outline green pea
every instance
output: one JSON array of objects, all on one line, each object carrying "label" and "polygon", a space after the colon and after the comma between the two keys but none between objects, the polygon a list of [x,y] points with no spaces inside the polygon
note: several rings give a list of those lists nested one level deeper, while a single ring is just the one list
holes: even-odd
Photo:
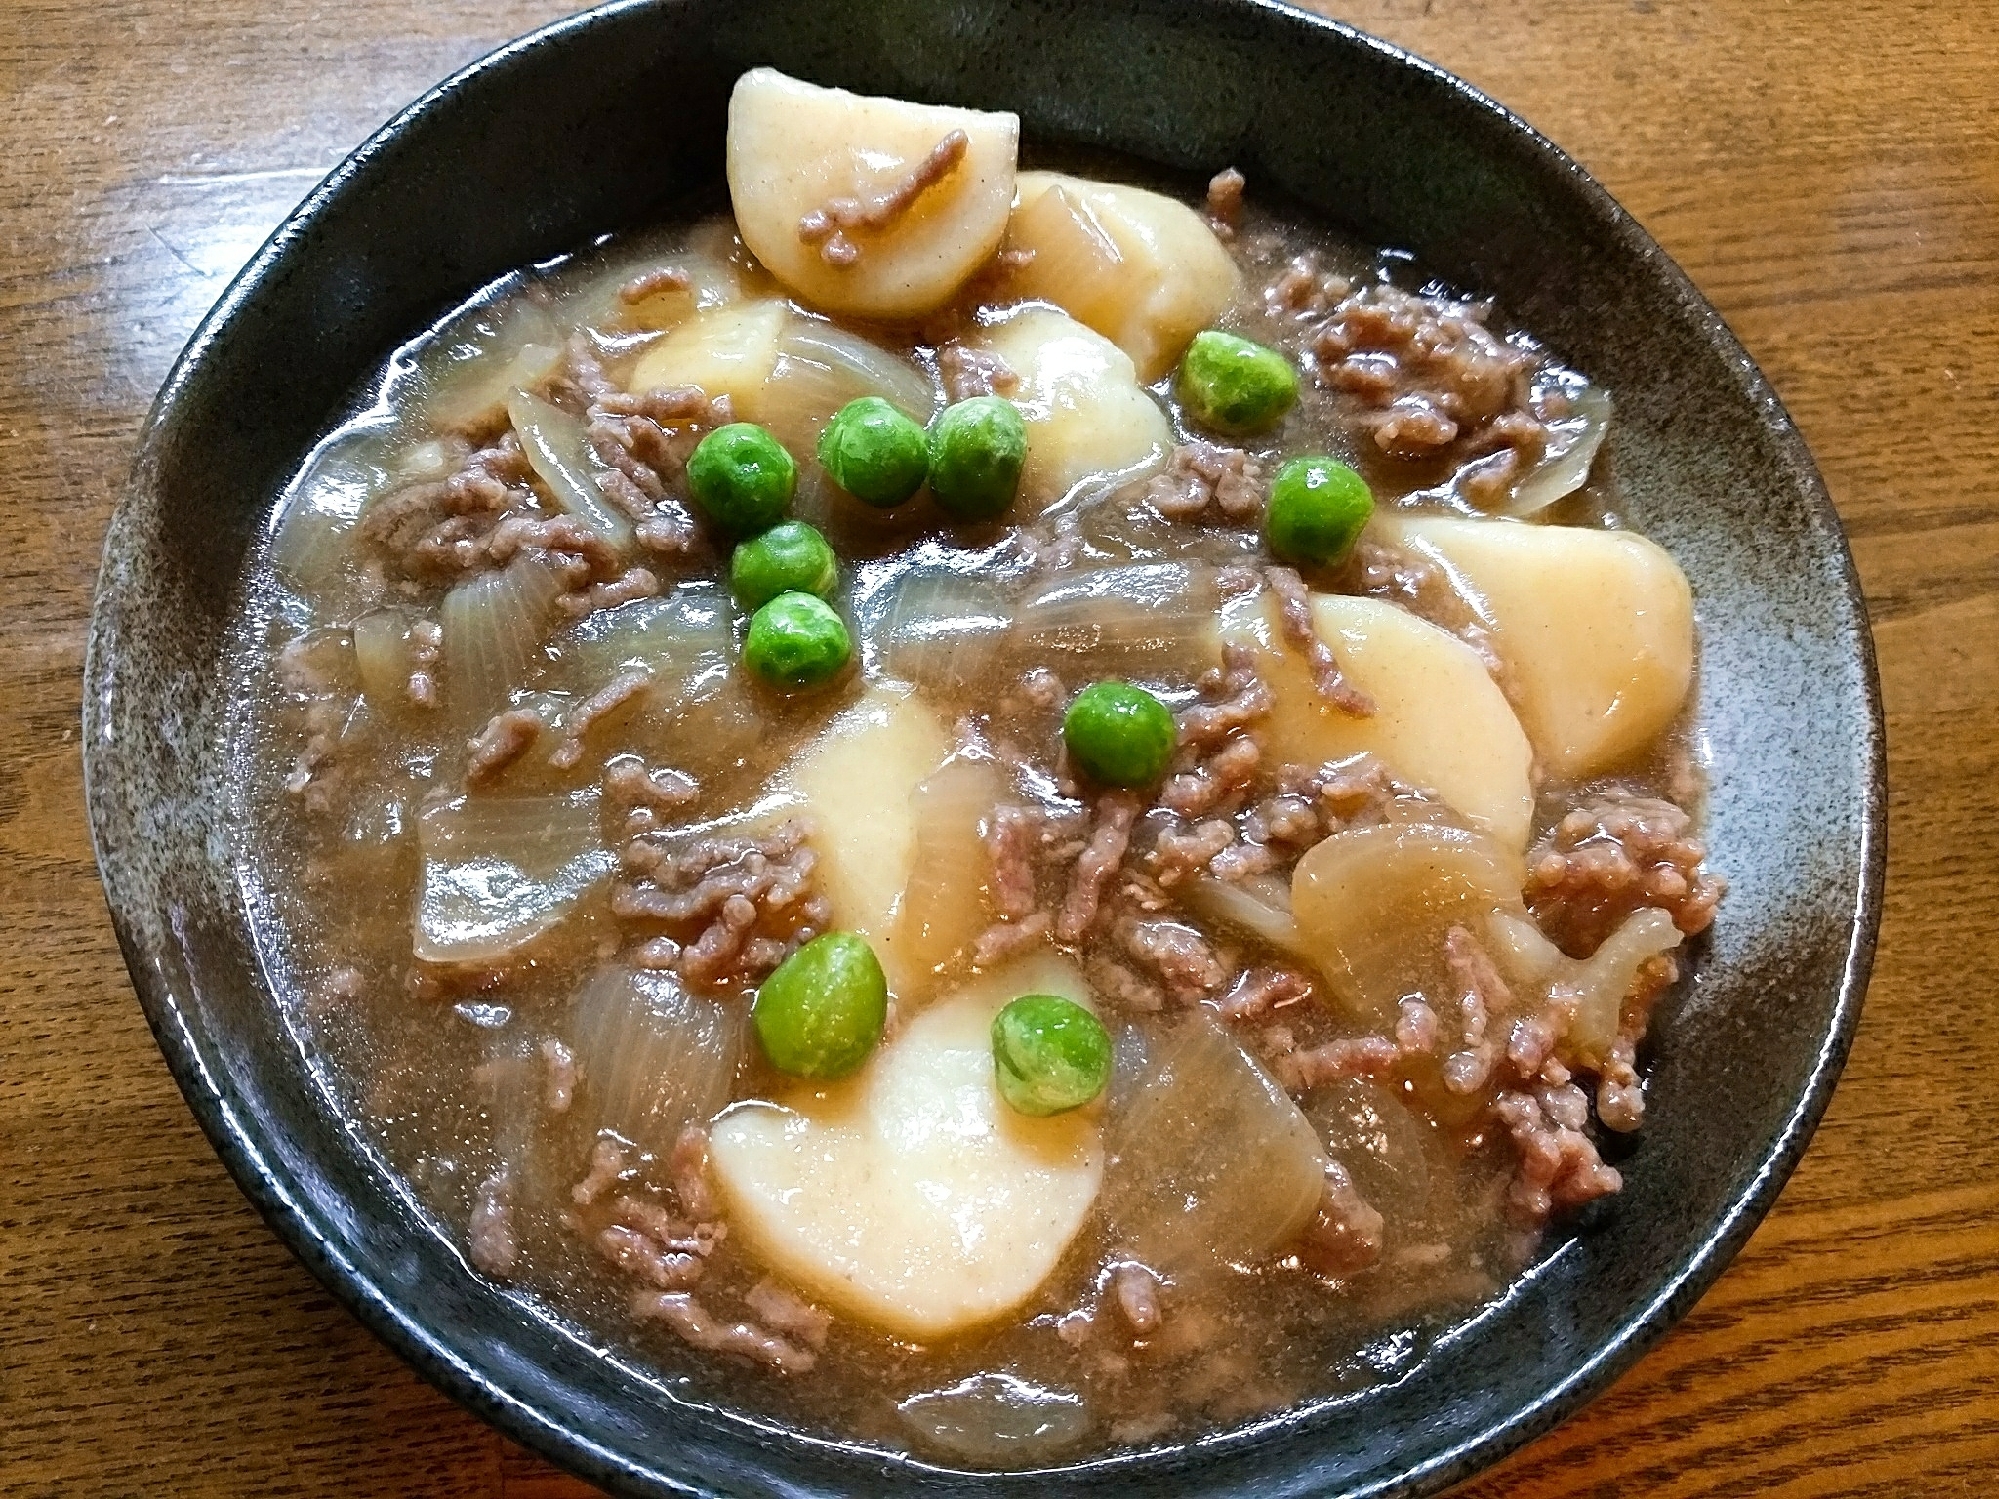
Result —
[{"label": "green pea", "polygon": [[844,668],[853,652],[849,633],[839,614],[816,595],[793,591],[781,593],[758,608],[752,616],[743,648],[743,659],[749,668],[768,683],[786,690],[811,686],[830,680]]},{"label": "green pea", "polygon": [[1092,684],[1077,695],[1064,716],[1063,734],[1070,755],[1093,779],[1119,787],[1143,787],[1158,781],[1171,759],[1177,743],[1177,729],[1169,709],[1153,694],[1114,678]]},{"label": "green pea", "polygon": [[929,429],[929,484],[938,506],[955,519],[970,521],[993,519],[1007,509],[1016,493],[1027,452],[1027,429],[1015,405],[999,396],[980,396],[951,405],[933,419]]},{"label": "green pea", "polygon": [[756,609],[783,592],[796,592],[828,597],[838,583],[838,568],[835,553],[818,530],[802,521],[784,521],[736,547],[731,560],[731,586],[737,601],[747,608]]},{"label": "green pea", "polygon": [[1277,423],[1298,399],[1298,376],[1289,361],[1279,351],[1232,334],[1209,329],[1195,336],[1181,361],[1176,388],[1184,409],[1199,424],[1228,435],[1240,435],[1263,430]]},{"label": "green pea", "polygon": [[924,429],[884,398],[869,395],[847,403],[833,417],[820,438],[817,451],[821,465],[836,484],[862,502],[877,508],[891,508],[909,499],[923,485],[929,462],[928,440]]},{"label": "green pea", "polygon": [[750,423],[732,423],[711,431],[701,440],[687,463],[689,493],[709,519],[722,530],[736,536],[754,536],[785,518],[796,486],[796,466],[790,454],[769,431]]},{"label": "green pea", "polygon": [[1105,1026],[1089,1010],[1064,997],[1031,993],[1013,1000],[996,1015],[991,1031],[997,1087],[1008,1104],[1022,1114],[1040,1118],[1077,1108],[1097,1097],[1107,1084],[1112,1069],[1113,1045]]},{"label": "green pea", "polygon": [[1273,553],[1288,560],[1331,565],[1341,562],[1351,553],[1374,510],[1372,495],[1364,479],[1350,467],[1329,457],[1310,456],[1291,459],[1280,468],[1272,483],[1265,519],[1265,536]]},{"label": "green pea", "polygon": [[804,944],[763,981],[752,1004],[752,1021],[762,1048],[773,1065],[787,1074],[816,1079],[835,1079],[856,1071],[880,1039],[886,1020],[887,986],[883,969],[868,942],[856,932],[831,931]]}]

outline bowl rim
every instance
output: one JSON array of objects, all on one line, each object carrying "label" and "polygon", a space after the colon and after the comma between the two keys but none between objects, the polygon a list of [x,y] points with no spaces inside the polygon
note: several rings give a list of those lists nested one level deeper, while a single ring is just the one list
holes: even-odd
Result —
[{"label": "bowl rim", "polygon": [[[228,329],[309,237],[314,225],[371,163],[446,101],[521,60],[622,15],[672,7],[675,0],[612,0],[537,27],[463,66],[398,111],[328,173],[284,219],[239,271],[187,341],[151,405],[105,539],[86,646],[82,705],[84,785],[93,849],[123,957],[153,1035],[188,1106],[232,1178],[275,1233],[350,1314],[450,1399],[572,1473],[622,1491],[707,1496],[720,1492],[684,1482],[588,1438],[488,1378],[408,1311],[319,1227],[312,1206],[290,1192],[222,1080],[206,1065],[179,997],[146,954],[127,912],[138,900],[109,841],[107,776],[119,758],[115,741],[105,733],[116,670],[115,635],[104,604],[117,548],[175,404]],[[1835,1003],[1803,1087],[1754,1172],[1663,1286],[1624,1315],[1612,1337],[1561,1378],[1477,1433],[1414,1467],[1345,1492],[1357,1496],[1432,1494],[1489,1466],[1569,1418],[1648,1352],[1714,1283],[1773,1205],[1823,1117],[1853,1042],[1871,970],[1881,916],[1887,852],[1885,723],[1876,655],[1860,585],[1843,527],[1807,445],[1771,385],[1718,312],[1673,259],[1582,165],[1513,111],[1438,64],[1347,23],[1276,0],[1200,0],[1216,12],[1279,17],[1422,79],[1426,87],[1486,115],[1540,167],[1561,177],[1619,246],[1647,264],[1752,401],[1777,460],[1837,554],[1842,601],[1852,608],[1865,708],[1859,737],[1867,768],[1858,864]]]}]

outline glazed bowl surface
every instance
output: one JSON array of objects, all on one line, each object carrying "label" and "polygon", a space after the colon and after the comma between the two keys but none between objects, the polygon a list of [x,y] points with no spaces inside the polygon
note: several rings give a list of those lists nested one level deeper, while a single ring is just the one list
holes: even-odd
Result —
[{"label": "glazed bowl surface", "polygon": [[[86,774],[98,859],[128,967],[169,1066],[220,1156],[275,1230],[360,1319],[451,1396],[558,1463],[616,1492],[649,1496],[1430,1494],[1572,1414],[1650,1346],[1710,1285],[1774,1200],[1826,1106],[1858,1019],[1879,912],[1885,818],[1881,720],[1871,643],[1843,535],[1802,439],[1723,321],[1652,240],[1579,167],[1515,117],[1443,72],[1340,25],[1255,0],[897,0],[849,8],[812,0],[627,0],[551,26],[474,65],[413,105],[347,160],[261,249],[195,336],[160,395],[106,543],[85,677]],[[392,348],[495,276],[661,217],[719,181],[724,103],[736,75],[759,63],[861,91],[1018,112],[1031,142],[1108,149],[1191,175],[1227,165],[1357,239],[1409,250],[1428,271],[1487,296],[1618,399],[1612,458],[1632,519],[1674,553],[1694,585],[1702,643],[1697,726],[1713,771],[1707,842],[1731,889],[1690,988],[1655,1023],[1647,1128],[1625,1167],[1627,1190],[1560,1237],[1521,1282],[1388,1383],[1196,1442],[1029,1474],[961,1474],[686,1402],[478,1276],[351,1135],[305,1067],[256,944],[225,824],[230,714],[224,659],[246,572],[283,482]]]}]

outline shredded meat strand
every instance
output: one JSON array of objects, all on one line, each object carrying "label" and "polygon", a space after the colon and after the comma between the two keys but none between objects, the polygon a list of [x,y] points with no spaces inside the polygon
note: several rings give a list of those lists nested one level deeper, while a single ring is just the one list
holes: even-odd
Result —
[{"label": "shredded meat strand", "polygon": [[1374,700],[1347,680],[1331,647],[1321,637],[1313,623],[1309,597],[1299,574],[1289,567],[1270,566],[1265,573],[1279,601],[1281,624],[1286,643],[1307,659],[1319,695],[1342,712],[1355,717],[1370,717],[1376,712]]},{"label": "shredded meat strand", "polygon": [[942,137],[926,156],[884,191],[866,198],[838,197],[801,217],[797,232],[802,243],[818,246],[822,260],[835,267],[855,264],[861,251],[851,236],[883,231],[908,213],[923,194],[952,174],[963,159],[970,143],[964,131],[955,129]]}]

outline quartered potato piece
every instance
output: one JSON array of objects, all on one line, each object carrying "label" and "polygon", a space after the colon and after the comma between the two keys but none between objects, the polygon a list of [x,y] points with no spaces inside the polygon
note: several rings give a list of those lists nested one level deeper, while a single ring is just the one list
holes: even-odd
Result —
[{"label": "quartered potato piece", "polygon": [[1033,251],[1033,259],[1015,272],[1007,290],[1018,297],[1051,301],[1118,345],[1132,359],[1142,383],[1152,383],[1171,371],[1193,335],[1214,322],[1236,299],[1242,278],[1232,258],[1200,215],[1183,203],[1144,189],[1042,172],[1020,175],[1018,203],[1008,229],[1008,247]]},{"label": "quartered potato piece", "polygon": [[782,301],[760,300],[718,307],[694,313],[639,358],[628,383],[634,392],[695,386],[710,397],[729,396],[736,419],[754,421],[762,393],[777,364],[780,342],[792,313]]},{"label": "quartered potato piece", "polygon": [[1515,704],[1544,770],[1553,780],[1579,780],[1607,771],[1640,750],[1672,722],[1686,698],[1693,670],[1694,634],[1690,586],[1675,561],[1656,543],[1630,532],[1425,517],[1388,517],[1381,524],[1391,538],[1440,564],[1486,623],[1507,670]]},{"label": "quartered potato piece", "polygon": [[1310,849],[1294,869],[1291,906],[1300,932],[1341,1001],[1374,1023],[1391,1023],[1400,996],[1419,993],[1438,998],[1450,993],[1444,973],[1443,944],[1451,925],[1462,925],[1477,934],[1493,912],[1521,913],[1524,861],[1520,853],[1480,834],[1456,828],[1393,823],[1335,833]]},{"label": "quartered potato piece", "polygon": [[[726,167],[739,231],[759,260],[800,298],[825,311],[882,319],[916,318],[942,307],[995,254],[1003,238],[1013,199],[1019,128],[1017,115],[933,106],[821,88],[764,67],[745,73],[735,86],[728,112]],[[856,220],[832,236],[809,216]],[[963,152],[947,164],[954,131],[963,135]]]},{"label": "quartered potato piece", "polygon": [[1274,599],[1252,595],[1226,608],[1220,626],[1224,640],[1256,648],[1261,672],[1277,699],[1265,729],[1268,754],[1276,761],[1316,765],[1369,751],[1398,779],[1435,795],[1512,850],[1524,849],[1532,817],[1531,749],[1519,721],[1476,651],[1442,629],[1396,606],[1369,598],[1317,594],[1312,605],[1316,629],[1334,651],[1346,675],[1375,701],[1376,714],[1363,718],[1343,713],[1320,698],[1304,658],[1284,644]]},{"label": "quartered potato piece", "polygon": [[1165,460],[1172,438],[1164,411],[1140,384],[1131,359],[1112,342],[1060,311],[1032,306],[986,332],[983,344],[1019,376],[1019,384],[1010,394],[1027,424],[1028,453],[1020,487],[1022,514],[1031,516],[1061,500],[1085,480],[1135,475]]},{"label": "quartered potato piece", "polygon": [[[944,723],[905,686],[875,686],[856,705],[841,715],[795,765],[776,804],[807,813],[812,821],[811,845],[820,859],[815,879],[832,906],[832,926],[861,933],[869,939],[898,998],[908,998],[928,969],[902,956],[906,941],[899,915],[918,852],[917,791],[947,758],[951,745]],[[976,886],[961,892],[967,901],[978,902],[981,892]],[[934,919],[941,924],[949,920],[940,910]]]},{"label": "quartered potato piece", "polygon": [[1047,1278],[1090,1212],[1104,1171],[1097,1110],[1087,1108],[1047,1118],[1029,1118],[1006,1106],[996,1089],[990,1027],[1000,1007],[1022,992],[1058,993],[1086,1003],[1088,991],[1071,962],[1043,955],[1002,969],[937,1002],[886,1044],[854,1079],[731,1108],[712,1127],[711,1160],[732,1224],[766,1265],[830,1307],[904,1337],[933,1340],[990,1321],[1018,1306]]}]

